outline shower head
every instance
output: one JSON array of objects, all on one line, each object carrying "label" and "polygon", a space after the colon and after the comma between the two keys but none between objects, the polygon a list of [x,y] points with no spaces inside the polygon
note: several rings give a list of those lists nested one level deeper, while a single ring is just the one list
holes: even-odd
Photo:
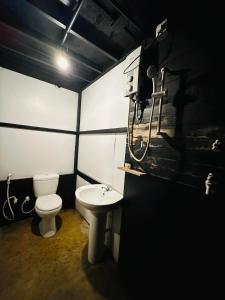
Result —
[{"label": "shower head", "polygon": [[155,65],[150,65],[147,70],[147,77],[150,78],[155,78],[157,75],[157,69]]}]

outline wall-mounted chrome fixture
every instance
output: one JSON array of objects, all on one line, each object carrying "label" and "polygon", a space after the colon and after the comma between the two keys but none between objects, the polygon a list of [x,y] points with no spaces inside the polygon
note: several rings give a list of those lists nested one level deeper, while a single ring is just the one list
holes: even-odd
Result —
[{"label": "wall-mounted chrome fixture", "polygon": [[152,98],[159,98],[159,111],[158,120],[157,131],[157,135],[160,135],[161,133],[161,121],[162,109],[163,97],[167,96],[167,91],[168,90],[164,89],[165,77],[165,67],[161,68],[161,76],[160,87],[160,91],[157,92],[156,89],[156,83],[153,81],[156,81],[156,77],[152,78],[153,82],[153,89]]},{"label": "wall-mounted chrome fixture", "polygon": [[[149,119],[148,136],[147,141],[143,155],[139,158],[136,157],[133,152],[131,148],[131,144],[129,126],[129,122],[128,125],[128,147],[131,157],[138,162],[142,161],[146,155],[148,150],[151,138],[151,132],[152,122],[155,105],[155,101],[158,97],[159,99],[159,112],[157,130],[157,135],[161,134],[161,123],[162,105],[163,99],[167,94],[167,90],[164,89],[165,75],[165,68],[162,68],[160,72],[161,73],[160,84],[160,91],[157,91],[157,79],[158,75],[156,66],[152,65],[148,67],[147,72],[147,77],[151,79],[152,79],[152,89],[153,91],[151,95],[152,105]],[[138,108],[135,102],[134,113],[135,115]]]},{"label": "wall-mounted chrome fixture", "polygon": [[215,181],[214,183],[214,177],[213,173],[209,173],[206,179],[205,183],[206,191],[205,189],[205,194],[208,195],[212,194],[213,189],[212,189],[214,185]]},{"label": "wall-mounted chrome fixture", "polygon": [[[131,157],[138,162],[140,162],[143,160],[147,153],[151,138],[151,129],[153,116],[155,105],[155,100],[159,97],[159,112],[157,130],[157,134],[161,134],[161,121],[162,109],[163,97],[167,96],[167,91],[164,87],[165,79],[165,67],[161,68],[160,73],[160,89],[161,90],[157,91],[157,85],[158,73],[157,69],[155,65],[150,65],[147,70],[147,77],[152,80],[152,89],[151,98],[152,104],[149,119],[148,134],[146,146],[142,156],[139,158],[135,156],[131,147],[132,142],[131,141],[131,134],[129,128],[129,117],[128,120],[128,147]],[[143,105],[143,99],[139,99],[138,94],[138,72],[140,61],[141,49],[140,47],[133,52],[127,59],[127,67],[125,68],[126,72],[123,74],[127,74],[126,83],[126,89],[124,95],[130,98],[130,104],[129,111],[130,111],[131,103],[133,100],[134,104],[134,114],[133,123],[135,119],[139,122],[142,120],[143,112],[140,107]],[[129,69],[132,64],[133,66],[129,72]]]},{"label": "wall-mounted chrome fixture", "polygon": [[212,150],[217,151],[217,150],[221,150],[222,144],[222,142],[221,141],[217,139],[217,141],[216,139],[212,145]]},{"label": "wall-mounted chrome fixture", "polygon": [[[14,220],[15,217],[14,212],[11,205],[11,199],[13,199],[13,203],[15,204],[19,201],[18,200],[15,196],[9,196],[10,181],[11,181],[12,174],[10,172],[7,177],[7,199],[4,201],[2,211],[4,218],[10,221]],[[12,216],[8,216],[6,212],[6,204],[8,204],[8,208],[11,215]]]},{"label": "wall-mounted chrome fixture", "polygon": [[103,190],[103,194],[104,196],[106,192],[111,191],[112,191],[112,187],[108,184],[104,184],[103,182],[103,186],[100,188]]},{"label": "wall-mounted chrome fixture", "polygon": [[[128,146],[129,152],[131,156],[135,161],[140,162],[143,160],[146,155],[150,144],[151,136],[151,132],[152,120],[154,111],[155,103],[155,97],[152,97],[152,105],[150,114],[149,118],[148,135],[147,141],[144,152],[140,158],[136,157],[132,149],[131,148],[131,144],[129,126],[129,117],[128,120]],[[155,66],[151,65],[147,70],[147,76],[152,79],[153,88],[153,92],[155,92],[156,88],[156,80],[157,70]],[[134,114],[134,116],[136,111],[137,107],[135,102]],[[130,102],[131,104],[131,101]],[[130,109],[129,110],[130,112]]]},{"label": "wall-mounted chrome fixture", "polygon": [[[157,129],[157,134],[161,134],[161,124],[162,106],[163,98],[168,94],[164,87],[165,77],[165,67],[161,68],[160,73],[160,90],[157,91],[158,70],[153,63],[158,61],[155,54],[158,50],[155,46],[159,41],[163,39],[168,35],[167,28],[167,18],[162,23],[157,26],[155,39],[152,40],[150,44],[141,46],[128,55],[125,62],[125,68],[123,72],[126,76],[124,96],[130,98],[130,108],[131,106],[131,102],[134,102],[134,111],[132,125],[132,131],[130,134],[129,117],[128,120],[128,148],[131,156],[135,161],[140,162],[143,160],[147,153],[150,143],[152,122],[156,98],[159,98],[159,113]],[[149,117],[147,142],[140,159],[135,155],[132,148],[133,142],[131,139],[133,135],[134,122],[140,123],[142,121],[144,110],[149,104],[149,99],[151,96],[151,109]],[[149,83],[148,77],[152,82],[152,87]],[[147,78],[146,78],[146,69],[147,71]],[[143,149],[143,142],[141,147]]]}]

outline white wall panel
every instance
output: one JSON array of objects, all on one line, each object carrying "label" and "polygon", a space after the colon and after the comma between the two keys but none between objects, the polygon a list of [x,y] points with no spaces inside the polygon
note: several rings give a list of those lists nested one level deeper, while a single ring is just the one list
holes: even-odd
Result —
[{"label": "white wall panel", "polygon": [[61,88],[59,88],[53,85],[30,77],[5,69],[0,69],[0,122],[13,123],[35,126],[68,130],[75,130],[76,126],[77,107],[78,99],[78,94],[74,92]]},{"label": "white wall panel", "polygon": [[13,174],[13,178],[24,178],[31,177],[35,174],[46,172],[56,172],[60,174],[66,174],[73,173],[74,159],[75,136],[73,135],[56,133],[25,130],[8,128],[0,128],[0,180],[4,180],[9,172]]},{"label": "white wall panel", "polygon": [[127,127],[128,109],[129,104],[129,100],[123,96],[124,86],[124,77],[123,73],[124,67],[124,61],[117,66],[94,83],[83,91],[82,95],[81,118],[81,130],[87,130],[102,129],[122,127]]},{"label": "white wall panel", "polygon": [[97,180],[98,181],[110,184],[112,184],[112,174],[113,162],[114,140],[114,135],[106,135],[81,135],[79,141],[78,170]]},{"label": "white wall panel", "polygon": [[123,194],[124,176],[124,172],[118,170],[117,168],[119,165],[123,165],[124,161],[125,153],[126,139],[126,135],[105,134],[101,134],[97,135],[94,134],[90,135],[80,135],[79,145],[78,168],[80,171],[100,182],[107,183],[113,186],[113,188],[117,190]]},{"label": "white wall panel", "polygon": [[[86,89],[82,94],[81,118],[80,131],[86,130],[107,129],[112,128],[127,127],[128,112],[129,106],[129,100],[123,96],[125,79],[123,74],[124,68],[124,61],[117,66]],[[92,134],[90,135],[81,135],[79,141],[78,170],[100,182],[107,183],[122,194],[124,190],[124,183],[125,173],[116,168],[124,164],[126,144],[126,134]],[[115,261],[118,261],[119,253],[121,214],[121,210],[115,210],[113,213],[113,226],[112,231],[113,237],[111,247]],[[91,217],[86,210],[81,207],[76,202],[76,207],[81,214],[90,222]],[[77,187],[86,183],[78,177]]]}]

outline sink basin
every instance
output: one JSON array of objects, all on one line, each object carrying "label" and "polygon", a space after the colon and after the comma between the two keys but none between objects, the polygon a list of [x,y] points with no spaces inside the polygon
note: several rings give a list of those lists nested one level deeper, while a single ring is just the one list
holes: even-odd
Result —
[{"label": "sink basin", "polygon": [[101,213],[106,212],[118,206],[123,197],[121,194],[114,190],[105,191],[106,185],[102,184],[91,184],[93,185],[89,185],[83,186],[81,187],[76,190],[76,197],[79,202],[86,208],[90,210],[94,213]]},{"label": "sink basin", "polygon": [[121,194],[114,190],[106,190],[107,186],[103,184],[92,184],[84,186],[77,189],[75,193],[77,201],[87,209],[91,211],[91,217],[89,230],[88,253],[88,261],[92,264],[100,262],[104,254],[104,243],[106,227],[106,218],[107,212],[117,207],[120,203],[123,197]]}]

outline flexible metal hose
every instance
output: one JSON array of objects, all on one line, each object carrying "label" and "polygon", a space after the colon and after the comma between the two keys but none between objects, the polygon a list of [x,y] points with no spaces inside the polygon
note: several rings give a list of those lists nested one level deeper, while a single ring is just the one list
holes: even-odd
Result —
[{"label": "flexible metal hose", "polygon": [[[4,202],[2,210],[4,218],[10,221],[14,220],[15,216],[11,206],[10,199],[14,199],[14,200],[16,199],[15,196],[13,196],[9,197],[9,187],[10,183],[8,181],[7,184],[7,200]],[[11,218],[6,215],[5,210],[5,206],[7,203],[12,216]]]},{"label": "flexible metal hose", "polygon": [[24,210],[24,207],[25,203],[29,201],[31,199],[26,199],[26,197],[21,206],[21,209],[22,213],[27,214],[31,213],[34,209],[35,207],[35,206],[31,209],[27,211]]},{"label": "flexible metal hose", "polygon": [[[128,139],[128,148],[131,156],[135,161],[140,162],[143,160],[147,153],[148,149],[151,139],[151,134],[152,120],[154,111],[155,103],[155,97],[152,97],[152,105],[151,112],[149,117],[149,121],[148,134],[147,144],[144,151],[143,155],[139,158],[134,154],[132,149],[131,148],[130,134],[129,125],[129,116],[128,119],[128,125],[127,129]],[[155,78],[152,78],[153,89],[153,93],[155,90]],[[137,105],[135,102],[134,115],[136,114]],[[133,132],[134,120],[133,118],[132,125],[132,134],[133,136]],[[133,100],[130,100],[129,109],[130,112],[131,102]]]}]

